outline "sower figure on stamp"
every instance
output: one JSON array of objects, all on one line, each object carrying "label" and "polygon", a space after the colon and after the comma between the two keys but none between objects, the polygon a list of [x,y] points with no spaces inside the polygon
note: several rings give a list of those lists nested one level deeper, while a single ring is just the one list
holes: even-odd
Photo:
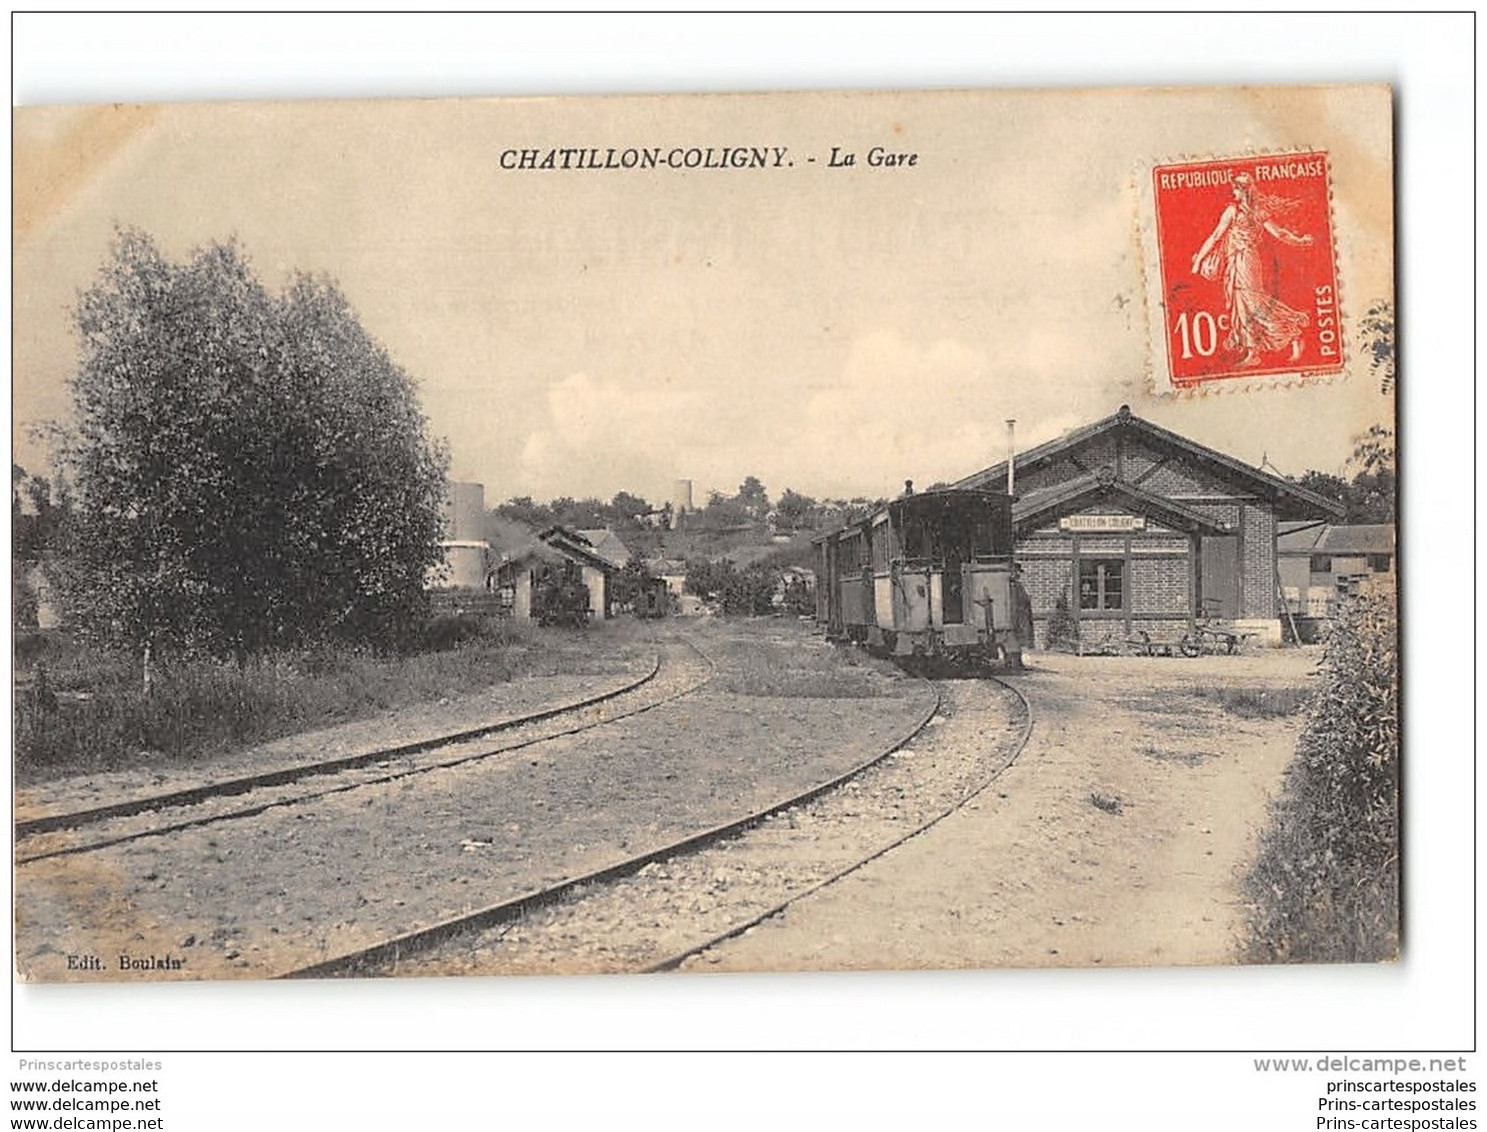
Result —
[{"label": "sower figure on stamp", "polygon": [[1217,224],[1192,259],[1192,272],[1212,281],[1222,275],[1229,322],[1225,345],[1230,351],[1243,351],[1242,366],[1259,365],[1261,353],[1273,353],[1289,348],[1292,361],[1299,359],[1302,348],[1301,336],[1309,317],[1280,301],[1273,284],[1266,279],[1260,248],[1266,235],[1288,245],[1305,246],[1312,244],[1312,235],[1293,233],[1273,219],[1292,203],[1256,189],[1249,174],[1239,173],[1233,180],[1233,202],[1226,206]]}]

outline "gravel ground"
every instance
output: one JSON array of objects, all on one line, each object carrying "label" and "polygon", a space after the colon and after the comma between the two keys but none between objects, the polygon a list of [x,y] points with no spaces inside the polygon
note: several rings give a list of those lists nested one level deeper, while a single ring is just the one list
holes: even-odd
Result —
[{"label": "gravel ground", "polygon": [[[704,626],[704,646],[718,661],[718,678],[706,688],[665,707],[525,748],[518,757],[494,759],[355,790],[234,822],[24,866],[17,874],[17,950],[19,971],[28,979],[268,977],[546,885],[763,808],[856,765],[900,736],[926,710],[926,688],[881,666],[846,661],[798,626],[766,622],[752,627]],[[120,975],[120,954],[159,958],[154,969]],[[794,698],[771,694],[782,680],[798,690]],[[96,956],[102,969],[68,967]]]},{"label": "gravel ground", "polygon": [[[644,970],[676,958],[724,934],[737,931],[894,846],[959,806],[1008,765],[1018,751],[1026,716],[1020,701],[1000,684],[972,681],[943,684],[941,708],[920,735],[878,764],[820,798],[775,814],[744,834],[701,851],[649,864],[632,877],[582,892],[562,904],[535,912],[519,922],[450,941],[438,950],[396,966],[396,975],[602,973]],[[716,952],[707,952],[701,965],[715,961]]]},{"label": "gravel ground", "polygon": [[1212,698],[1216,688],[1282,692],[1308,687],[1319,655],[1312,649],[1182,660],[1037,655],[1032,671],[1015,681],[1029,698],[1036,723],[1028,747],[988,791],[924,835],[702,957],[701,966],[726,971],[1176,965],[1233,963],[1244,917],[1239,888],[1300,733],[1301,714],[1244,719]]},{"label": "gravel ground", "polygon": [[[1238,887],[1299,733],[1302,716],[1282,713],[1311,682],[1317,654],[1304,650],[1188,660],[1041,655],[1016,683],[1030,700],[1035,723],[1026,749],[1004,768],[1019,730],[1015,711],[993,683],[948,682],[942,713],[908,747],[847,785],[703,852],[650,865],[639,874],[398,967],[397,974],[635,971],[661,962],[784,906],[756,926],[685,961],[684,968],[721,971],[1232,963],[1242,918]],[[23,977],[43,979],[267,977],[575,876],[765,807],[853,767],[902,736],[930,704],[924,684],[827,646],[793,623],[712,623],[689,626],[718,665],[707,688],[664,707],[489,761],[374,786],[221,826],[24,867],[17,874],[18,961]],[[924,833],[882,851],[995,775],[993,784]],[[181,964],[121,976],[120,952]],[[68,957],[99,956],[105,970],[67,970]]]}]

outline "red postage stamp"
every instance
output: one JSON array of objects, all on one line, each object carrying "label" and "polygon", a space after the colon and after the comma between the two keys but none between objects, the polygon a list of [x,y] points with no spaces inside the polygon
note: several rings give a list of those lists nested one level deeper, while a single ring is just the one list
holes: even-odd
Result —
[{"label": "red postage stamp", "polygon": [[1152,177],[1163,340],[1171,387],[1185,390],[1224,380],[1276,375],[1317,376],[1342,372],[1344,357],[1331,217],[1328,155],[1320,151],[1155,166]]}]

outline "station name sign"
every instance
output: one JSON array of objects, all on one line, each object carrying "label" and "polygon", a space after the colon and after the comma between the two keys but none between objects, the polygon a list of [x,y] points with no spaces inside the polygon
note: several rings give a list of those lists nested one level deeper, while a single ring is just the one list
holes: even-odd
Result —
[{"label": "station name sign", "polygon": [[1145,517],[1120,514],[1103,515],[1093,514],[1080,514],[1060,518],[1060,529],[1065,531],[1080,532],[1124,532],[1145,530]]}]

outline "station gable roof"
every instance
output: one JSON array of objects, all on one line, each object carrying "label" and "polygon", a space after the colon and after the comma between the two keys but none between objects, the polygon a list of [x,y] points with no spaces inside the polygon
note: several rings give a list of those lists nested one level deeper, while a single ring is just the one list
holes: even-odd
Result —
[{"label": "station gable roof", "polygon": [[1013,523],[1019,534],[1043,524],[1050,519],[1095,502],[1114,504],[1134,513],[1147,515],[1176,530],[1212,535],[1229,533],[1230,527],[1179,501],[1155,494],[1124,481],[1090,475],[1069,481],[1018,500],[1012,508]]},{"label": "station gable roof", "polygon": [[[1272,501],[1278,519],[1310,519],[1341,518],[1344,513],[1342,506],[1283,478],[1261,470],[1138,417],[1124,404],[1116,413],[1016,456],[1017,471],[1029,471],[1075,454],[1110,436],[1132,437],[1162,451],[1197,464],[1235,486],[1241,494],[1252,495]],[[955,488],[988,487],[1006,479],[1007,466],[1005,461],[956,482]],[[1119,479],[1112,481],[1140,491],[1139,486]],[[1162,498],[1145,491],[1150,499]],[[1171,507],[1175,502],[1169,499],[1164,502]]]}]

